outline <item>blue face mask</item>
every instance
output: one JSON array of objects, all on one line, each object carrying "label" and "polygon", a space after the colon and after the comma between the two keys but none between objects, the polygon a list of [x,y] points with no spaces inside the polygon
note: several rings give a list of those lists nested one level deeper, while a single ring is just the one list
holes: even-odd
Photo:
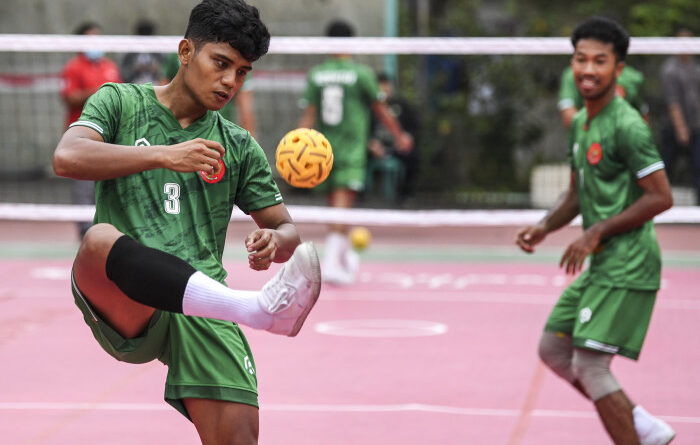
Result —
[{"label": "blue face mask", "polygon": [[103,51],[98,50],[94,50],[92,51],[85,51],[84,53],[87,58],[94,62],[99,60],[99,59],[103,57],[104,53]]}]

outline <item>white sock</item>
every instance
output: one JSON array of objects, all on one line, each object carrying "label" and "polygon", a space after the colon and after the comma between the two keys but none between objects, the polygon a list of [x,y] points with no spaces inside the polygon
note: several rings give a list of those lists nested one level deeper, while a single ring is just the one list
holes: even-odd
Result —
[{"label": "white sock", "polygon": [[654,417],[649,414],[641,405],[636,405],[633,410],[633,414],[635,429],[639,435],[646,435],[654,426]]},{"label": "white sock", "polygon": [[324,266],[334,268],[340,267],[343,251],[343,244],[347,239],[344,233],[338,232],[330,232],[327,236],[324,245],[324,251],[323,262]]},{"label": "white sock", "polygon": [[272,325],[273,317],[263,310],[258,301],[258,291],[245,291],[231,289],[202,273],[198,271],[189,278],[183,297],[182,307],[184,315],[212,318],[239,323],[257,329],[267,329]]}]

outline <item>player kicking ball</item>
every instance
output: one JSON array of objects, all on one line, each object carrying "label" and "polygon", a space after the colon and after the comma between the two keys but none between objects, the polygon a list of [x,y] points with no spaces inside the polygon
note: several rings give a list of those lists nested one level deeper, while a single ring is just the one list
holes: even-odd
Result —
[{"label": "player kicking ball", "polygon": [[[255,61],[267,52],[270,36],[256,9],[241,0],[205,0],[192,9],[185,37],[179,44],[180,69],[170,84],[163,86],[120,84],[106,84],[88,100],[79,120],[71,124],[54,151],[54,169],[59,176],[97,181],[95,225],[85,234],[73,266],[72,287],[76,302],[99,344],[116,359],[136,364],[158,359],[168,366],[165,400],[193,422],[203,443],[257,444],[259,422],[256,372],[252,353],[238,323],[290,337],[298,333],[320,293],[321,277],[317,253],[310,243],[302,243],[271,174],[264,152],[248,132],[224,119],[217,112],[237,93]],[[260,291],[243,291],[226,288],[222,258],[227,228],[234,204],[252,217],[259,227],[245,238],[250,269],[267,270],[273,261],[286,264]]]},{"label": "player kicking ball", "polygon": [[660,281],[661,257],[651,218],[673,206],[670,187],[662,162],[654,144],[648,126],[638,112],[616,93],[616,80],[623,68],[629,42],[628,34],[620,25],[609,19],[594,17],[580,24],[574,31],[571,38],[574,48],[571,64],[577,87],[585,101],[585,106],[573,117],[569,138],[570,186],[558,202],[538,224],[519,230],[515,242],[528,253],[550,233],[569,223],[580,213],[583,219],[584,233],[565,249],[560,265],[572,274],[579,272],[590,255],[590,267],[564,291],[547,321],[539,346],[539,354],[544,363],[593,402],[605,428],[615,444],[661,445],[669,443],[675,435],[671,427],[630,400],[610,371],[610,364],[615,354],[637,360],[647,331]]}]

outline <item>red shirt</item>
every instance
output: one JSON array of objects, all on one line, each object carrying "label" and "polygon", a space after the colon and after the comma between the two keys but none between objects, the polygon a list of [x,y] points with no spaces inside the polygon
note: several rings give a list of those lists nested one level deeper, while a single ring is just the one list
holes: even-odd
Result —
[{"label": "red shirt", "polygon": [[[68,61],[61,74],[62,80],[61,94],[63,98],[78,90],[88,90],[93,93],[97,91],[101,85],[107,82],[122,82],[117,65],[111,60],[105,57],[100,58],[97,62],[93,62],[81,53]],[[80,118],[83,105],[78,106],[69,106],[67,110],[66,127]]]}]

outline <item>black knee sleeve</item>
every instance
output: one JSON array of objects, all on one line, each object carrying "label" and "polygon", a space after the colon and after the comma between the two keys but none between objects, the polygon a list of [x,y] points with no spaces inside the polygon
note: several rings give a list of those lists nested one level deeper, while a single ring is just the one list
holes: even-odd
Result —
[{"label": "black knee sleeve", "polygon": [[144,246],[125,234],[115,242],[108,255],[106,263],[106,276],[117,285],[122,292],[135,301],[159,309],[182,313],[182,301],[185,289],[190,276],[196,272],[194,268],[179,258],[159,250]]}]

